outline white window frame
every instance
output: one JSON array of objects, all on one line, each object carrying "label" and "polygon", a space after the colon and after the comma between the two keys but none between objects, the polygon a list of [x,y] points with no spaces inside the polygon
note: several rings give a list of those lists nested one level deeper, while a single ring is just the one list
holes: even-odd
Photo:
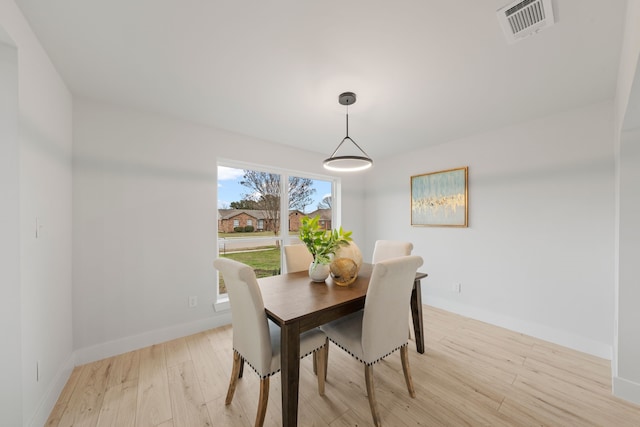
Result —
[{"label": "white window frame", "polygon": [[[230,168],[254,170],[262,172],[279,174],[284,183],[281,187],[280,225],[282,246],[290,244],[291,240],[288,231],[289,208],[288,205],[288,193],[289,177],[293,176],[331,182],[332,194],[332,224],[335,224],[334,229],[340,227],[341,221],[341,178],[334,176],[317,174],[300,171],[238,161],[230,159],[218,159],[216,170],[216,202],[218,198],[217,185],[217,168],[221,166]],[[219,295],[218,274],[216,271],[216,301],[214,304],[215,311],[226,311],[230,309],[228,295]],[[219,258],[218,229],[218,221],[216,221],[215,231],[216,241],[216,258]],[[282,267],[284,264],[284,251],[282,249],[280,253]],[[282,212],[286,212],[283,216]]]}]

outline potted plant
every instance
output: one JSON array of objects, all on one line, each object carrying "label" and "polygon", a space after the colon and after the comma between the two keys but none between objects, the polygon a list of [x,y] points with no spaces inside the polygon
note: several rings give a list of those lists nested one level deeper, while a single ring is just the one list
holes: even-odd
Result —
[{"label": "potted plant", "polygon": [[320,228],[319,221],[320,217],[316,216],[312,218],[306,217],[302,217],[299,233],[300,240],[303,242],[313,257],[313,261],[309,268],[309,274],[313,281],[323,282],[329,275],[329,266],[331,258],[342,245],[348,245],[351,240],[351,231],[345,232],[342,228],[331,230],[325,230]]}]

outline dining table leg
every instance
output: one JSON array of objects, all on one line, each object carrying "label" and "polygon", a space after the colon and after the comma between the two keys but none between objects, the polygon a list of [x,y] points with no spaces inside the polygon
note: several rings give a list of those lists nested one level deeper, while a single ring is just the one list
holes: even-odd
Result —
[{"label": "dining table leg", "polygon": [[282,425],[285,427],[297,427],[298,409],[299,377],[300,361],[300,330],[298,322],[281,326],[281,382],[282,404]]},{"label": "dining table leg", "polygon": [[424,354],[425,350],[424,339],[423,314],[421,292],[421,283],[420,279],[415,279],[411,297],[411,308],[417,351],[419,353]]}]

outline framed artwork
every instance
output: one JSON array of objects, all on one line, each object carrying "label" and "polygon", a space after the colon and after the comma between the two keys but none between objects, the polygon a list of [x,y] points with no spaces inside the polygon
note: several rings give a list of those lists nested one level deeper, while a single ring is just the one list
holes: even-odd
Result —
[{"label": "framed artwork", "polygon": [[411,176],[411,226],[435,226],[468,227],[468,167],[447,170],[419,175]]}]

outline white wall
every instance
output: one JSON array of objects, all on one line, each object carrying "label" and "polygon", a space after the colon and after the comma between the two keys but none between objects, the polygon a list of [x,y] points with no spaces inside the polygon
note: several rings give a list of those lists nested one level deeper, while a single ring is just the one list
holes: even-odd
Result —
[{"label": "white wall", "polygon": [[624,119],[631,92],[631,88],[636,77],[636,69],[638,57],[640,50],[640,28],[637,24],[640,14],[640,0],[627,0],[627,11],[625,15],[625,21],[623,39],[616,91],[616,98],[615,102],[616,110],[616,129],[622,129]]},{"label": "white wall", "polygon": [[640,315],[637,305],[640,300],[640,266],[637,261],[640,245],[640,226],[637,219],[640,214],[640,126],[640,70],[638,66],[640,53],[640,29],[637,24],[640,19],[640,0],[629,0],[617,89],[616,105],[617,143],[618,212],[617,257],[618,265],[615,357],[613,367],[613,388],[616,395],[640,404]]},{"label": "white wall", "polygon": [[[18,117],[18,133],[19,155],[11,154],[9,172],[19,166],[19,187],[12,190],[9,200],[14,200],[15,190],[19,191],[19,208],[12,201],[8,210],[20,213],[19,229],[20,243],[14,250],[13,261],[19,259],[20,281],[11,292],[19,292],[20,300],[12,299],[18,305],[19,315],[2,326],[20,329],[21,363],[3,368],[19,373],[21,382],[11,384],[22,403],[5,412],[4,407],[0,414],[0,425],[43,425],[72,367],[71,296],[71,95],[13,0],[0,1],[0,26],[17,47]],[[41,238],[35,240],[35,220],[37,216],[43,225]],[[36,380],[36,365],[39,361],[41,375]],[[22,407],[19,419],[11,415]]]},{"label": "white wall", "polygon": [[638,255],[640,251],[640,227],[637,223],[640,216],[640,143],[640,128],[623,130],[622,135],[620,157],[620,204],[619,269],[618,354],[617,371],[614,378],[614,390],[615,394],[640,404],[640,312],[637,305],[640,300],[640,267],[638,263]]},{"label": "white wall", "polygon": [[[368,179],[366,188],[368,249],[373,247],[373,240],[386,238],[408,240],[414,243],[414,253],[423,256],[425,263],[421,269],[430,275],[423,282],[423,302],[604,357],[611,357],[614,306],[613,295],[614,265],[613,261],[614,209],[613,105],[606,103],[560,114],[382,160],[377,163],[375,174]],[[469,165],[469,228],[410,227],[410,176]],[[451,292],[452,283],[462,283],[462,293]]]},{"label": "white wall", "polygon": [[19,153],[18,130],[18,87],[17,54],[16,48],[0,41],[0,196],[0,258],[0,326],[0,340],[3,344],[3,349],[0,354],[0,424],[17,426],[22,424],[21,332],[20,323],[21,314],[20,305],[20,277],[19,254],[20,241],[19,224]]},{"label": "white wall", "polygon": [[[74,252],[74,341],[80,363],[230,322],[229,312],[215,313],[212,308],[215,297],[215,273],[212,264],[216,251],[217,192],[216,181],[217,159],[222,158],[322,174],[322,156],[187,122],[76,98],[74,105],[74,178],[73,182]],[[361,236],[363,228],[358,219],[362,209],[362,176],[343,182],[343,225]],[[187,307],[189,295],[199,296],[199,304],[194,310]]]}]

